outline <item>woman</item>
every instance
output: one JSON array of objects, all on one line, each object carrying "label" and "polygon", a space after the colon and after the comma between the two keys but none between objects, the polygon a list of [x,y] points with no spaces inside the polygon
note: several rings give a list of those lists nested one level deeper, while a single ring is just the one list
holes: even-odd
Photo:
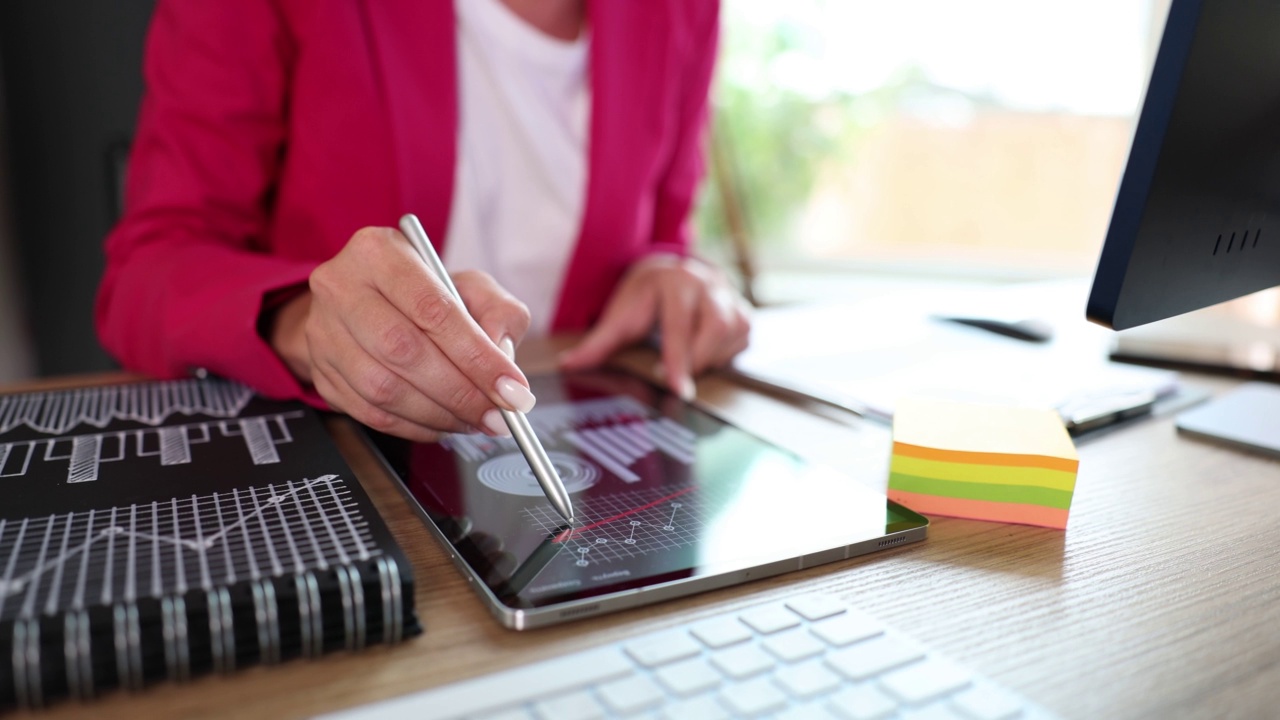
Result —
[{"label": "woman", "polygon": [[[200,368],[244,381],[270,396],[299,397],[346,412],[376,429],[419,441],[452,431],[506,432],[497,408],[528,410],[534,401],[522,372],[493,344],[505,335],[518,342],[529,331],[592,330],[561,359],[566,369],[593,367],[617,348],[660,331],[664,372],[674,391],[690,395],[692,374],[725,363],[746,345],[745,306],[718,272],[688,256],[688,214],[701,173],[699,142],[705,124],[718,18],[718,0],[161,0],[149,33],[144,72],[147,85],[130,162],[125,215],[106,241],[107,269],[99,295],[96,321],[103,344],[129,367],[164,377]],[[468,308],[454,302],[393,226],[403,212],[416,212],[448,265]]]}]

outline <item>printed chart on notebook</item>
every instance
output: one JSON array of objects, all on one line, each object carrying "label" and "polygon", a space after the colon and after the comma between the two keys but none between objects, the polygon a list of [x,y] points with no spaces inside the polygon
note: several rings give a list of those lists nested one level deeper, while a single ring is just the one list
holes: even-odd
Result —
[{"label": "printed chart on notebook", "polygon": [[[340,467],[318,467],[307,458],[315,440],[295,436],[305,411],[264,404],[245,386],[217,381],[188,381],[112,386],[0,397],[0,483],[23,502],[0,508],[0,621],[91,606],[217,588],[240,581],[285,576],[380,556],[363,511],[355,503]],[[257,477],[266,482],[243,484],[240,478]]]},{"label": "printed chart on notebook", "polygon": [[40,707],[64,695],[85,700],[115,687],[137,690],[160,680],[184,681],[201,674],[398,641],[421,631],[412,606],[413,572],[315,412],[301,403],[270,401],[233,382],[192,378],[0,396],[0,574],[0,707]]}]

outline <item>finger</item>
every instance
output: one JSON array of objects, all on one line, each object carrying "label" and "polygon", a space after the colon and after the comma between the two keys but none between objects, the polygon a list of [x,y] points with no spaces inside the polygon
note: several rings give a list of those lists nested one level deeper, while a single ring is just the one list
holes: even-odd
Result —
[{"label": "finger", "polygon": [[736,300],[735,305],[736,309],[733,317],[730,339],[722,345],[719,353],[713,361],[712,367],[723,367],[729,365],[735,357],[749,347],[751,325],[749,311],[744,302]]},{"label": "finger", "polygon": [[441,410],[469,426],[484,428],[494,434],[505,434],[505,423],[494,421],[498,414],[492,401],[464,375],[436,345],[410,321],[376,293],[365,293],[352,300],[349,309],[340,319],[341,327],[330,332],[330,356],[350,385],[369,403],[421,424],[427,424]]},{"label": "finger", "polygon": [[579,344],[562,354],[559,359],[561,367],[568,370],[591,368],[599,366],[620,348],[635,342],[647,336],[655,321],[655,293],[623,287],[610,302],[601,319]]},{"label": "finger", "polygon": [[724,366],[735,356],[746,348],[750,329],[748,309],[745,303],[737,293],[728,287],[718,287],[702,296],[692,360],[693,373],[697,375],[711,368]]},{"label": "finger", "polygon": [[683,399],[689,400],[694,396],[695,390],[691,374],[691,356],[695,318],[698,307],[698,285],[678,280],[663,285],[659,309],[662,342],[661,353],[664,372],[669,388]]},{"label": "finger", "polygon": [[378,242],[378,249],[367,249],[381,259],[373,276],[375,287],[397,310],[428,336],[465,378],[498,406],[511,410],[529,411],[534,403],[527,380],[514,362],[503,354],[470,316],[465,307],[434,274],[396,229],[383,228],[376,230],[382,237],[363,241],[367,244]]},{"label": "finger", "polygon": [[731,311],[721,305],[711,293],[703,293],[699,299],[694,332],[689,354],[689,368],[691,373],[697,375],[709,367],[719,351],[719,345],[727,339],[731,319],[726,315]]},{"label": "finger", "polygon": [[[331,384],[344,393],[347,403],[366,408],[365,414],[370,416],[375,424],[384,420],[379,413],[402,419],[412,424],[438,431],[455,432],[470,432],[476,426],[417,390],[403,378],[371,357],[353,341],[345,342],[335,353],[324,356],[319,366],[325,370]],[[379,412],[371,412],[366,409],[373,408]]]},{"label": "finger", "polygon": [[528,307],[505,289],[488,273],[467,271],[455,275],[453,279],[472,316],[489,338],[496,344],[504,337],[508,337],[517,345],[529,329],[531,318]]},{"label": "finger", "polygon": [[725,367],[731,364],[733,360],[737,355],[746,350],[749,344],[749,333],[743,333],[742,335],[725,344],[724,345],[721,352],[714,359],[709,367],[716,368]]},{"label": "finger", "polygon": [[335,369],[326,363],[319,363],[314,368],[314,387],[333,410],[345,413],[357,421],[377,431],[417,442],[433,442],[439,439],[441,431],[415,423],[364,401]]}]

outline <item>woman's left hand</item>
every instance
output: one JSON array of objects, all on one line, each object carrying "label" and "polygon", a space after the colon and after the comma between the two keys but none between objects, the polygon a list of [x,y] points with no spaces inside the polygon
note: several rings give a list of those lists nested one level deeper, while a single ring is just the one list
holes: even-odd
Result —
[{"label": "woman's left hand", "polygon": [[669,255],[647,257],[634,264],[623,277],[596,325],[577,346],[565,352],[560,359],[561,367],[569,371],[599,366],[618,349],[648,337],[656,326],[661,338],[661,370],[671,391],[686,399],[692,399],[695,390],[692,378],[705,370],[725,365],[747,346],[750,325],[748,305],[720,270],[700,260]]}]

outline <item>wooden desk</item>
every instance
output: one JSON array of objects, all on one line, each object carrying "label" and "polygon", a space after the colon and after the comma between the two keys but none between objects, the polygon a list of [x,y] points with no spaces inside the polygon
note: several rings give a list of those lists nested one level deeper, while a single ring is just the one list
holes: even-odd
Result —
[{"label": "wooden desk", "polygon": [[[415,566],[418,610],[427,633],[400,646],[201,679],[184,686],[164,684],[137,695],[115,693],[91,705],[64,703],[40,718],[87,716],[118,718],[233,716],[281,720],[359,704],[555,655],[654,628],[674,625],[729,607],[816,589],[835,593],[1068,718],[1275,716],[1280,705],[1280,528],[1272,519],[1280,503],[1280,463],[1177,436],[1170,418],[1156,418],[1080,444],[1081,470],[1067,532],[937,518],[928,541],[754,583],[544,630],[519,633],[502,629],[490,616],[344,422],[333,425],[338,441]],[[699,399],[749,430],[847,471],[865,484],[884,487],[890,439],[887,427],[816,406],[795,404],[741,389],[721,377],[700,380]],[[531,371],[548,365],[554,347],[544,344],[522,347],[522,365]],[[627,357],[633,367],[651,367],[652,357]]]}]

